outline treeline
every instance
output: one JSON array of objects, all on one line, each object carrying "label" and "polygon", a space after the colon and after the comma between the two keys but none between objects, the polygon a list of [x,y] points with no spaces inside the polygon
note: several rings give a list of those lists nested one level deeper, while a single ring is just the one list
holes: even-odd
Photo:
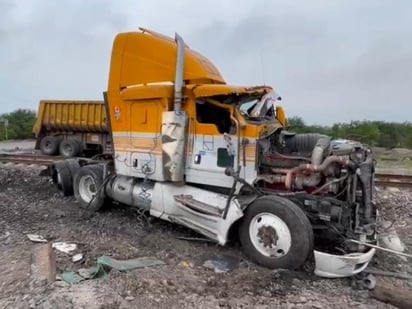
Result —
[{"label": "treeline", "polygon": [[13,139],[27,139],[34,138],[34,134],[32,132],[33,126],[36,119],[36,112],[26,109],[19,109],[15,111],[10,113],[0,115],[0,140]]},{"label": "treeline", "polygon": [[[319,133],[331,136],[334,138],[342,138],[355,139],[372,146],[376,146],[388,148],[400,147],[403,148],[412,148],[412,123],[407,122],[403,123],[376,121],[353,121],[349,123],[338,123],[331,126],[307,125],[301,117],[292,117],[288,119],[290,130],[300,133]],[[34,137],[32,130],[36,117],[36,112],[26,109],[19,109],[11,113],[0,115],[0,140],[11,139],[28,139]]]},{"label": "treeline", "polygon": [[378,121],[352,121],[349,123],[338,123],[331,126],[307,125],[301,117],[292,117],[288,119],[290,130],[300,133],[319,133],[331,136],[334,138],[340,138],[355,139],[372,146],[375,146],[387,148],[393,148],[397,147],[404,148],[412,148],[412,123],[408,122],[401,123]]}]

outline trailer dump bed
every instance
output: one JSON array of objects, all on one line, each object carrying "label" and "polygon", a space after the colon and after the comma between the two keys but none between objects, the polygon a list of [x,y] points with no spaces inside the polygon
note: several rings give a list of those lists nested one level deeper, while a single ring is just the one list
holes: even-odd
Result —
[{"label": "trailer dump bed", "polygon": [[41,100],[39,106],[38,117],[33,129],[34,133],[38,136],[42,130],[49,131],[77,131],[98,132],[102,133],[108,131],[105,107],[103,101],[73,101],[51,100]]},{"label": "trailer dump bed", "polygon": [[37,138],[36,149],[40,149],[45,154],[50,155],[59,154],[69,156],[76,156],[88,149],[98,150],[100,152],[106,148],[106,142],[109,137],[109,131],[105,106],[103,101],[86,101],[52,100],[43,100],[39,102],[38,116],[33,128],[33,132]]}]

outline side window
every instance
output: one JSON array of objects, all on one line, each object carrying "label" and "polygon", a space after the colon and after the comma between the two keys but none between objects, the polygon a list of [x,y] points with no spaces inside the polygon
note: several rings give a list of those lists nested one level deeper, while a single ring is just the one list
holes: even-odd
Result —
[{"label": "side window", "polygon": [[226,148],[218,148],[217,151],[217,166],[222,167],[233,167],[234,165],[234,156],[230,156]]},{"label": "side window", "polygon": [[211,104],[203,101],[196,101],[196,116],[197,122],[207,124],[215,124],[220,134],[227,133],[233,134],[233,127],[229,111],[225,109]]}]

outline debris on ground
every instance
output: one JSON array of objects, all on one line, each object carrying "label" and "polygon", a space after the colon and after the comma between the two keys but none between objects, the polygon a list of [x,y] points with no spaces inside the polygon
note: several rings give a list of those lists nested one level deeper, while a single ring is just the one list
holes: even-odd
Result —
[{"label": "debris on ground", "polygon": [[400,252],[404,252],[405,248],[404,244],[403,244],[398,235],[394,227],[394,226],[393,222],[388,221],[384,221],[381,225],[379,236],[378,240],[380,245],[385,248]]},{"label": "debris on ground", "polygon": [[30,240],[34,242],[47,242],[47,238],[46,240],[43,236],[35,234],[28,234],[26,235],[29,239]]},{"label": "debris on ground", "polygon": [[108,256],[102,256],[97,259],[97,265],[86,269],[82,269],[76,272],[75,271],[65,272],[61,275],[62,280],[70,284],[76,283],[82,281],[82,280],[100,278],[105,276],[113,269],[120,271],[127,271],[140,268],[144,268],[158,266],[166,264],[158,259],[150,257],[142,257],[126,260],[118,260]]},{"label": "debris on ground", "polygon": [[79,254],[75,254],[72,258],[73,263],[74,262],[78,262],[82,260],[83,258],[83,256],[80,252]]},{"label": "debris on ground", "polygon": [[213,269],[215,273],[223,273],[232,271],[237,267],[240,262],[240,258],[239,256],[227,255],[219,254],[221,255],[215,255],[210,258],[203,263],[203,266],[210,269]]},{"label": "debris on ground", "polygon": [[412,289],[400,289],[387,284],[381,283],[377,284],[371,294],[374,298],[390,304],[398,308],[403,309],[408,309],[412,308]]},{"label": "debris on ground", "polygon": [[[353,279],[347,278],[329,280],[313,275],[313,260],[308,261],[304,268],[293,271],[281,270],[272,271],[261,267],[243,258],[236,242],[224,247],[201,241],[183,241],[175,238],[181,235],[196,238],[201,236],[185,228],[156,219],[138,226],[134,209],[110,203],[103,212],[91,213],[80,209],[73,197],[65,197],[49,183],[49,178],[37,176],[42,167],[0,166],[0,259],[7,262],[0,264],[0,308],[97,308],[256,308],[394,308],[383,300],[379,300],[372,295],[381,283],[398,291],[412,291],[412,280],[376,274],[377,285],[373,291],[353,285]],[[112,269],[104,280],[82,280],[76,284],[68,284],[63,280],[48,284],[44,284],[30,275],[31,256],[32,248],[38,245],[27,238],[29,233],[41,235],[51,243],[60,240],[78,245],[78,249],[68,254],[55,249],[57,274],[61,274],[66,270],[72,270],[82,278],[91,277],[90,268],[94,267],[98,258],[104,255],[126,260],[144,256],[154,256],[166,264],[159,267],[149,267],[131,271],[122,272]],[[405,246],[405,253],[411,253],[412,243],[412,192],[403,189],[394,194],[382,188],[375,197],[375,202],[383,219],[391,222]],[[368,268],[408,275],[412,274],[412,264],[402,260],[396,255],[378,251]],[[215,273],[202,264],[216,255],[238,256],[241,260],[231,272]],[[84,259],[73,263],[73,256],[82,253]]]},{"label": "debris on ground", "polygon": [[49,243],[45,244],[39,244],[35,245],[32,249],[31,258],[31,277],[39,281],[43,281],[44,280],[50,283],[56,281],[56,257],[54,251]]},{"label": "debris on ground", "polygon": [[77,245],[73,243],[59,242],[54,242],[52,245],[52,247],[59,251],[63,252],[68,254],[77,249]]}]

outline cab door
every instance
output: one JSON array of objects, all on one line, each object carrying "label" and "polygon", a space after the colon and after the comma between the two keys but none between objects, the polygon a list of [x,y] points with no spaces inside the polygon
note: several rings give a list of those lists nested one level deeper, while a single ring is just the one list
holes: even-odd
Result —
[{"label": "cab door", "polygon": [[161,177],[162,173],[161,160],[161,140],[159,131],[160,125],[160,111],[161,105],[159,100],[151,99],[153,100],[141,100],[133,102],[130,105],[130,162],[130,171],[129,175],[137,177],[147,177],[156,180]]},{"label": "cab door", "polygon": [[197,183],[230,188],[233,183],[233,178],[226,176],[224,172],[227,167],[231,167],[235,168],[237,164],[237,138],[234,125],[231,120],[230,113],[230,107],[224,108],[205,102],[197,101],[191,119],[191,123],[189,127],[191,140],[188,144],[190,154],[187,158],[186,169],[186,182],[191,183]]}]

